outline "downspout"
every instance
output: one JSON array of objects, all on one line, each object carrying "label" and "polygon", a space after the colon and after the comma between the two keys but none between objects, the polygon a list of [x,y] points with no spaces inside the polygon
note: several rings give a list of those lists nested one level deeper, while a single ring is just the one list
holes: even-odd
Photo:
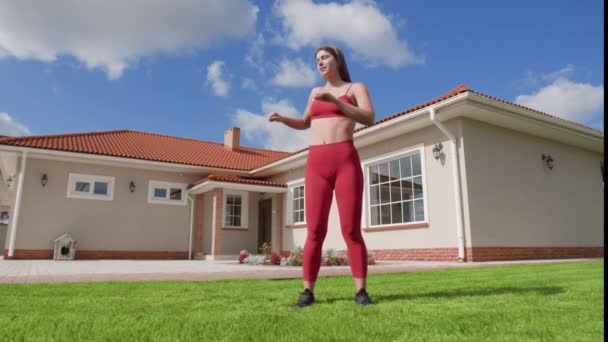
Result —
[{"label": "downspout", "polygon": [[14,249],[17,231],[20,208],[23,186],[27,155],[28,151],[23,151],[21,159],[21,168],[19,173],[19,177],[17,187],[17,192],[16,196],[15,205],[11,227],[11,232],[9,244],[9,248],[8,257],[12,258],[14,254]]},{"label": "downspout", "polygon": [[186,192],[187,198],[190,202],[190,218],[189,231],[188,260],[192,260],[192,242],[193,226],[194,206],[194,202],[193,198],[190,197],[190,193],[188,191],[187,194]]},{"label": "downspout", "polygon": [[430,114],[430,119],[450,140],[451,159],[453,160],[454,166],[452,169],[453,184],[455,189],[454,198],[456,205],[456,214],[458,242],[458,261],[461,262],[465,261],[465,249],[464,230],[462,214],[463,210],[461,198],[461,192],[460,171],[457,150],[457,144],[456,137],[435,117],[437,106],[429,108]]}]

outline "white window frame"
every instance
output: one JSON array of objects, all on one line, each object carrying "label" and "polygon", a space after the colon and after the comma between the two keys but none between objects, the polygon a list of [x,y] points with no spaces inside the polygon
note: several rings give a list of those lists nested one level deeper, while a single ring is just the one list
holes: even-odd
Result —
[{"label": "white window frame", "polygon": [[[424,144],[418,144],[413,146],[378,156],[372,159],[365,160],[362,164],[364,171],[364,199],[363,222],[370,228],[377,228],[388,227],[398,225],[404,225],[422,223],[429,223],[428,212],[428,189],[426,179],[425,153]],[[424,205],[424,218],[422,221],[418,221],[372,225],[371,220],[371,211],[370,186],[369,182],[370,178],[370,166],[387,162],[419,153],[420,157],[422,178],[423,194],[422,200]]]},{"label": "white window frame", "polygon": [[[187,184],[183,183],[170,182],[154,180],[150,180],[148,184],[148,203],[155,204],[182,205],[184,206],[187,205],[187,196],[186,194]],[[170,199],[170,188],[178,188],[182,190],[182,195],[180,200],[174,200]],[[166,190],[166,197],[163,199],[154,196],[154,189],[162,189]]]},{"label": "white window frame", "polygon": [[[223,194],[223,199],[222,226],[228,228],[235,228],[248,229],[249,201],[249,191],[244,191],[232,189],[224,189]],[[227,225],[226,218],[227,203],[228,195],[237,196],[241,196],[241,225],[237,226]]]},{"label": "white window frame", "polygon": [[[67,194],[66,193],[67,198],[82,199],[105,200],[113,200],[114,190],[115,178],[116,177],[85,174],[69,173],[68,177]],[[104,182],[108,183],[108,194],[94,194],[94,182]],[[75,189],[76,182],[83,182],[90,183],[90,193],[76,192]]]},{"label": "white window frame", "polygon": [[[305,186],[305,182],[304,177],[300,179],[294,180],[287,183],[288,191],[287,196],[287,201],[286,206],[284,206],[287,210],[288,216],[287,220],[288,224],[306,224],[306,215],[304,216],[304,220],[300,222],[294,222],[293,216],[294,212],[294,208],[293,204],[294,198],[294,189],[301,186]],[[304,214],[305,214],[306,210],[306,202],[304,199]],[[304,196],[306,196],[306,190],[304,187]]]}]

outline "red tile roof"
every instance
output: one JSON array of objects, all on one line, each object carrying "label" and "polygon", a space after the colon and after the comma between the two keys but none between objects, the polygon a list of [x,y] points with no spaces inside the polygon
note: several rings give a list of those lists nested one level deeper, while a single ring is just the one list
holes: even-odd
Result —
[{"label": "red tile roof", "polygon": [[[459,85],[453,89],[431,100],[407,109],[403,111],[393,114],[376,121],[373,125],[361,127],[355,130],[355,132],[361,131],[379,124],[396,118],[429,106],[465,92],[471,92],[498,101],[521,108],[527,109],[543,116],[549,117],[571,124],[598,132],[603,134],[603,131],[571,121],[558,117],[527,107],[511,102],[494,97],[472,90],[467,85]],[[308,150],[308,147],[292,152],[292,155]]]},{"label": "red tile roof", "polygon": [[117,157],[129,158],[189,165],[213,167],[240,170],[251,170],[289,155],[291,153],[243,147],[238,151],[232,151],[226,148],[220,143],[128,130],[117,130],[71,134],[12,137],[0,138],[0,144],[6,145],[84,153]]},{"label": "red tile roof", "polygon": [[[291,153],[243,147],[238,151],[233,152],[227,149],[220,143],[128,130],[109,131],[69,134],[14,137],[10,136],[0,137],[0,144],[55,150],[121,157],[199,166],[204,166],[240,170],[251,170],[304,151],[309,148],[302,149]],[[471,92],[504,103],[529,110],[538,114],[601,133],[602,131],[530,108],[471,90],[467,85],[460,85],[444,94],[431,100],[383,118],[377,121],[371,126],[357,128],[357,132],[418,110],[465,92]]]},{"label": "red tile roof", "polygon": [[356,130],[357,131],[363,130],[386,121],[388,121],[431,105],[447,99],[465,92],[471,92],[491,99],[511,105],[529,110],[541,115],[562,121],[571,124],[598,132],[602,133],[603,132],[594,128],[586,126],[576,122],[571,121],[555,116],[527,107],[478,92],[471,89],[465,85],[460,85],[444,94],[436,98],[426,102],[397,113],[393,114],[375,122],[372,126],[362,127]]},{"label": "red tile roof", "polygon": [[196,181],[187,187],[188,189],[192,188],[198,185],[208,181],[214,181],[234,183],[250,184],[255,185],[268,186],[281,187],[285,188],[286,184],[264,181],[259,179],[226,174],[212,174],[204,178]]}]

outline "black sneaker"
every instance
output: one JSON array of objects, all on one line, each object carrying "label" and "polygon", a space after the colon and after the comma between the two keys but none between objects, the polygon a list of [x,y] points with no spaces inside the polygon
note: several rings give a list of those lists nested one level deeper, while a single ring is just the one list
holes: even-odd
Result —
[{"label": "black sneaker", "polygon": [[314,302],[314,296],[312,292],[308,289],[305,289],[301,294],[296,304],[293,305],[293,307],[299,307],[299,308],[308,306],[313,304]]},{"label": "black sneaker", "polygon": [[356,293],[355,298],[355,302],[361,305],[368,305],[372,304],[372,302],[367,293],[364,287]]}]

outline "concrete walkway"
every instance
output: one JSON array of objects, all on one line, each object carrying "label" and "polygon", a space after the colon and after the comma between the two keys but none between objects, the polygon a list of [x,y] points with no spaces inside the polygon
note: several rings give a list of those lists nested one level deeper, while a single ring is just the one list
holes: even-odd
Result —
[{"label": "concrete walkway", "polygon": [[[233,261],[169,260],[86,260],[64,261],[42,260],[0,260],[0,283],[32,283],[65,282],[118,281],[173,280],[201,281],[223,279],[302,279],[302,268],[297,266],[246,265]],[[600,259],[563,259],[485,262],[468,262],[464,263],[452,262],[406,261],[382,261],[368,267],[368,274],[404,272],[410,272],[441,269],[512,265],[519,264],[574,262],[597,260],[604,260]],[[351,275],[350,266],[321,266],[319,276]]]}]

